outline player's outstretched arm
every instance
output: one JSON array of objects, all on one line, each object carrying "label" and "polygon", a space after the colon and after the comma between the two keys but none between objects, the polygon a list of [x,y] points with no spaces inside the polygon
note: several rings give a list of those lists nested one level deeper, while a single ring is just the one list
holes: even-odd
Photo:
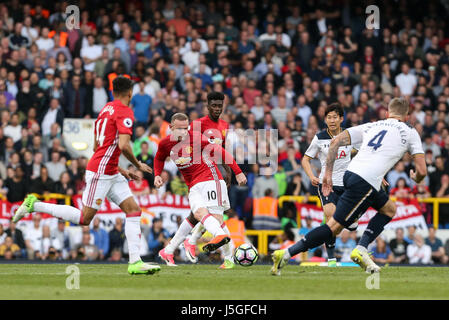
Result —
[{"label": "player's outstretched arm", "polygon": [[414,163],[415,163],[416,173],[415,171],[411,169],[410,172],[410,176],[416,183],[420,183],[425,177],[427,174],[427,168],[424,154],[419,153],[421,154],[417,154],[413,155]]},{"label": "player's outstretched arm", "polygon": [[165,160],[169,154],[166,149],[164,144],[162,142],[160,143],[159,143],[157,151],[154,160],[154,184],[156,188],[160,188],[164,183],[164,182],[161,176],[160,176],[164,168],[165,162]]},{"label": "player's outstretched arm", "polygon": [[119,167],[118,168],[119,173],[123,175],[127,180],[131,180],[140,181],[140,177],[132,172],[126,169]]},{"label": "player's outstretched arm", "polygon": [[222,146],[215,144],[212,145],[213,148],[214,156],[218,154],[221,155],[221,159],[223,164],[229,166],[232,170],[236,176],[237,181],[240,186],[245,185],[247,181],[246,177],[242,172],[242,171],[231,154],[225,150]]},{"label": "player's outstretched arm", "polygon": [[152,169],[147,165],[137,160],[134,155],[130,144],[130,140],[131,136],[127,134],[119,134],[119,148],[122,152],[125,157],[139,170],[144,172],[151,173],[152,173]]}]

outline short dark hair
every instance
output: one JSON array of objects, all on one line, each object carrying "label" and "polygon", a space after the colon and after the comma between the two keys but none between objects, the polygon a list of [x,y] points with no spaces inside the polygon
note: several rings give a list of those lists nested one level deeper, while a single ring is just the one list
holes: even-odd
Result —
[{"label": "short dark hair", "polygon": [[341,103],[333,103],[329,105],[328,105],[325,110],[325,116],[326,116],[331,112],[335,112],[341,117],[345,116],[344,115],[344,112],[343,107],[339,104]]},{"label": "short dark hair", "polygon": [[208,104],[213,100],[224,100],[225,98],[224,94],[220,92],[218,92],[212,91],[214,92],[210,92],[207,96],[207,100]]},{"label": "short dark hair", "polygon": [[121,75],[116,77],[113,81],[113,94],[116,95],[122,95],[127,93],[131,90],[133,85],[133,81],[130,79]]}]

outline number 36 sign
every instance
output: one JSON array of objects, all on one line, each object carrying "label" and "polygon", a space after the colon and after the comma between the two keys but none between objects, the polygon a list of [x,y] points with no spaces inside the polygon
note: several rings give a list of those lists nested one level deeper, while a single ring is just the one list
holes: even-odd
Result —
[{"label": "number 36 sign", "polygon": [[93,152],[94,140],[94,127],[95,119],[83,119],[65,118],[63,126],[64,130],[63,135],[63,141],[65,146],[72,157],[77,157],[84,156],[88,158],[92,156]]}]

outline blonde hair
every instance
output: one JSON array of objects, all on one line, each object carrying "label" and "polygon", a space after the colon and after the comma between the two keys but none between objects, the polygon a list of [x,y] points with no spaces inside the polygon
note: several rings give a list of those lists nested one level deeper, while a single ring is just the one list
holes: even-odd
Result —
[{"label": "blonde hair", "polygon": [[189,121],[189,119],[187,115],[183,113],[175,113],[171,118],[171,123],[173,124],[175,120],[184,121]]},{"label": "blonde hair", "polygon": [[401,97],[402,98],[395,98],[391,100],[388,106],[388,112],[391,114],[402,116],[406,116],[408,114],[409,110],[409,102],[405,99]]}]

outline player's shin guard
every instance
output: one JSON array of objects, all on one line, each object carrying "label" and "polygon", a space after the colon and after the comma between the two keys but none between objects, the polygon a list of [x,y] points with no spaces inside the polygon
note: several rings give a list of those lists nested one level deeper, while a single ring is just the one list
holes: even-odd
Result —
[{"label": "player's shin guard", "polygon": [[[233,241],[232,240],[223,246],[223,254],[225,259],[228,260],[233,261],[233,257],[234,247]],[[222,228],[226,233],[226,234],[230,235],[229,229],[228,228],[224,222],[223,223],[221,226]]]},{"label": "player's shin guard", "polygon": [[288,254],[288,258],[293,256],[301,252],[304,252],[310,249],[312,249],[326,242],[326,241],[330,241],[333,236],[332,232],[328,225],[324,224],[312,230],[304,236],[305,237],[287,249]]},{"label": "player's shin guard", "polygon": [[194,227],[188,219],[184,219],[174,236],[169,243],[165,248],[165,252],[169,254],[173,254],[173,253],[186,238],[187,236],[193,228]]},{"label": "player's shin guard", "polygon": [[369,221],[369,222],[367,227],[362,236],[358,244],[359,245],[365,248],[367,248],[369,244],[375,240],[382,232],[384,230],[384,226],[389,223],[392,219],[392,218],[379,212]]},{"label": "player's shin guard", "polygon": [[71,222],[75,224],[82,224],[82,214],[80,210],[74,207],[66,205],[60,205],[42,202],[37,200],[34,204],[34,211],[39,212],[47,213],[57,218],[60,218],[67,221]]},{"label": "player's shin guard", "polygon": [[126,214],[125,233],[128,242],[129,258],[129,263],[134,263],[137,261],[141,260],[140,255],[141,231],[140,222],[141,212],[136,212],[134,213]]},{"label": "player's shin guard", "polygon": [[332,259],[335,258],[334,253],[336,238],[334,235],[331,240],[325,242],[326,250],[328,257],[328,259]]},{"label": "player's shin guard", "polygon": [[222,228],[221,229],[219,221],[216,218],[209,214],[207,214],[202,218],[201,222],[208,232],[210,232],[215,238],[219,235],[224,235],[226,234]]}]

